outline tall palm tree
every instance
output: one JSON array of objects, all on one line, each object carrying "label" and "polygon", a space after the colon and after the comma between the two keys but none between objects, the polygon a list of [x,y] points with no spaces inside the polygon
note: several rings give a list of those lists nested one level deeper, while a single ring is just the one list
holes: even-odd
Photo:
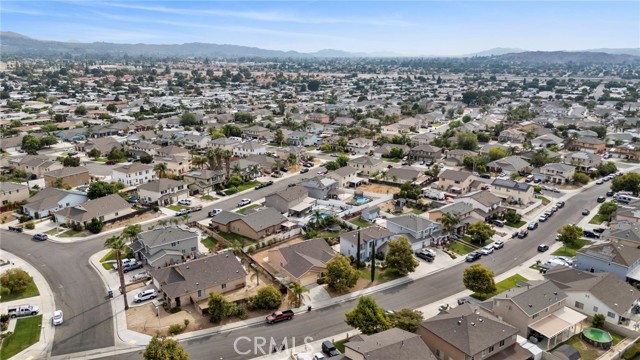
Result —
[{"label": "tall palm tree", "polygon": [[236,163],[233,168],[232,172],[234,176],[240,176],[242,172],[242,168],[241,168],[239,163]]},{"label": "tall palm tree", "polygon": [[121,238],[129,240],[131,242],[133,242],[142,231],[142,228],[140,224],[134,224],[126,227],[123,231],[121,235]]},{"label": "tall palm tree", "polygon": [[125,310],[128,310],[129,307],[127,299],[125,286],[124,275],[122,264],[122,255],[128,247],[124,242],[121,237],[117,236],[113,236],[105,240],[104,246],[113,250],[116,254],[117,268],[120,281],[120,292],[123,296],[124,300]]},{"label": "tall palm tree", "polygon": [[288,157],[289,166],[293,166],[297,163],[298,157],[297,153],[291,152]]},{"label": "tall palm tree", "polygon": [[289,284],[289,288],[291,292],[291,294],[290,295],[293,301],[290,301],[293,307],[297,307],[296,308],[301,306],[303,301],[303,295],[304,293],[309,291],[310,290],[303,286],[299,283],[294,282]]},{"label": "tall palm tree", "polygon": [[167,176],[167,172],[168,168],[166,163],[157,163],[154,167],[154,172],[155,170],[159,178],[166,178]]},{"label": "tall palm tree", "polygon": [[224,154],[225,152],[222,148],[218,147],[217,146],[214,150],[213,154],[216,160],[216,169],[214,170],[222,170]]},{"label": "tall palm tree", "polygon": [[214,149],[209,148],[206,152],[204,156],[206,160],[207,167],[211,170],[215,170],[217,166],[216,161]]},{"label": "tall palm tree", "polygon": [[230,176],[231,170],[231,158],[233,157],[233,153],[229,150],[225,150],[223,154],[223,159],[224,157],[225,163],[226,174],[227,180]]},{"label": "tall palm tree", "polygon": [[441,219],[441,222],[443,226],[443,230],[447,233],[451,233],[455,230],[456,226],[460,223],[460,219],[456,216],[449,213],[444,213]]},{"label": "tall palm tree", "polygon": [[194,156],[192,160],[192,164],[194,167],[202,169],[208,162],[206,157],[202,156]]}]

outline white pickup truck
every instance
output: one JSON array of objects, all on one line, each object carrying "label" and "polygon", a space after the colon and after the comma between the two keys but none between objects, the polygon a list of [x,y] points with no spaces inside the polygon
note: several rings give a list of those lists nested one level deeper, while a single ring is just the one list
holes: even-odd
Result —
[{"label": "white pickup truck", "polygon": [[39,307],[31,305],[21,305],[17,306],[8,308],[8,315],[12,318],[20,317],[25,316],[34,315],[38,314],[40,310]]}]

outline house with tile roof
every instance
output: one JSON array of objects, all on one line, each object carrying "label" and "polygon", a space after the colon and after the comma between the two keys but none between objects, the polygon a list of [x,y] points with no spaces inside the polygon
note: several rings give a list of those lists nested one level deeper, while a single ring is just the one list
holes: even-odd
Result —
[{"label": "house with tile roof", "polygon": [[345,360],[377,360],[400,359],[423,360],[435,360],[436,358],[432,352],[422,340],[419,335],[397,328],[393,328],[371,335],[360,334],[349,339],[349,342],[345,343],[345,352],[341,357]]},{"label": "house with tile roof", "polygon": [[204,303],[200,308],[205,311],[209,307],[206,303],[210,293],[222,294],[246,287],[247,273],[240,261],[233,253],[228,251],[179,264],[154,270],[150,272],[154,284],[165,303],[170,307],[177,307],[186,306],[192,303]]},{"label": "house with tile roof", "polygon": [[457,198],[452,202],[463,202],[470,203],[474,208],[474,212],[481,217],[488,221],[495,216],[501,216],[506,209],[502,206],[503,199],[487,190],[482,190],[469,195]]},{"label": "house with tile roof", "polygon": [[335,257],[336,253],[327,243],[323,238],[316,238],[272,249],[268,251],[268,263],[276,272],[275,276],[286,278],[290,281],[299,283],[304,286],[316,283],[318,279],[323,277],[326,270],[326,264]]},{"label": "house with tile roof", "polygon": [[355,168],[348,165],[337,169],[333,171],[329,171],[325,176],[334,180],[338,183],[338,186],[343,188],[351,186],[353,181],[356,180],[366,181],[366,179],[358,179],[357,175],[359,171]]},{"label": "house with tile roof", "polygon": [[585,152],[600,154],[604,153],[606,145],[604,141],[600,139],[591,137],[581,137],[573,141],[569,146],[569,150]]},{"label": "house with tile roof", "polygon": [[99,198],[90,200],[86,202],[73,206],[66,207],[53,213],[54,218],[56,223],[61,224],[66,224],[71,225],[78,224],[86,226],[94,217],[103,222],[114,221],[132,213],[133,211],[132,206],[118,194],[112,194]]},{"label": "house with tile roof", "polygon": [[35,219],[46,217],[55,212],[71,206],[75,206],[83,203],[88,200],[86,193],[70,190],[70,191],[54,188],[45,188],[40,191],[29,199],[26,204],[22,205],[22,212]]},{"label": "house with tile roof", "polygon": [[560,266],[552,269],[544,274],[545,279],[552,280],[567,296],[566,305],[589,317],[599,313],[605,315],[605,321],[615,325],[629,325],[634,314],[634,310],[638,305],[640,298],[640,291],[615,275],[608,272],[602,272],[594,273],[582,271],[568,267]]},{"label": "house with tile roof", "polygon": [[192,169],[191,171],[183,175],[183,180],[189,190],[189,195],[204,194],[214,191],[217,187],[221,187],[224,183],[226,178],[224,170],[195,169]]},{"label": "house with tile roof", "polygon": [[195,258],[198,253],[198,234],[190,228],[184,227],[163,227],[140,233],[130,247],[135,257],[154,268],[158,268],[175,264],[182,263],[185,258]]}]

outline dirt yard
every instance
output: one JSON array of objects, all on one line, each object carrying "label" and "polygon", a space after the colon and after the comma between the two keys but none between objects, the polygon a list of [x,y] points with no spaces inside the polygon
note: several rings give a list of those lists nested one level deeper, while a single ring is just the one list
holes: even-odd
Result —
[{"label": "dirt yard", "polygon": [[304,241],[304,237],[302,236],[297,236],[285,241],[278,245],[268,249],[262,250],[256,252],[251,255],[258,263],[264,266],[266,265],[264,258],[268,256],[268,252],[271,250],[280,248],[286,246]]},{"label": "dirt yard", "polygon": [[382,184],[366,184],[358,187],[357,190],[387,195],[399,193],[400,191],[400,188]]},{"label": "dirt yard", "polygon": [[160,217],[163,215],[161,212],[155,212],[151,211],[141,215],[128,219],[111,223],[105,225],[103,232],[108,230],[115,229],[128,226],[128,225],[137,224],[149,220]]}]

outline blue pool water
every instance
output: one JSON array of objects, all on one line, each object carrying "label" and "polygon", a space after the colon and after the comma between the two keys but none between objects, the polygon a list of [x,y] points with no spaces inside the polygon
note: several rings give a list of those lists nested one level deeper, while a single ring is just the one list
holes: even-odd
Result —
[{"label": "blue pool water", "polygon": [[354,198],[353,202],[358,205],[364,204],[372,200],[366,197],[357,197],[355,198]]}]

